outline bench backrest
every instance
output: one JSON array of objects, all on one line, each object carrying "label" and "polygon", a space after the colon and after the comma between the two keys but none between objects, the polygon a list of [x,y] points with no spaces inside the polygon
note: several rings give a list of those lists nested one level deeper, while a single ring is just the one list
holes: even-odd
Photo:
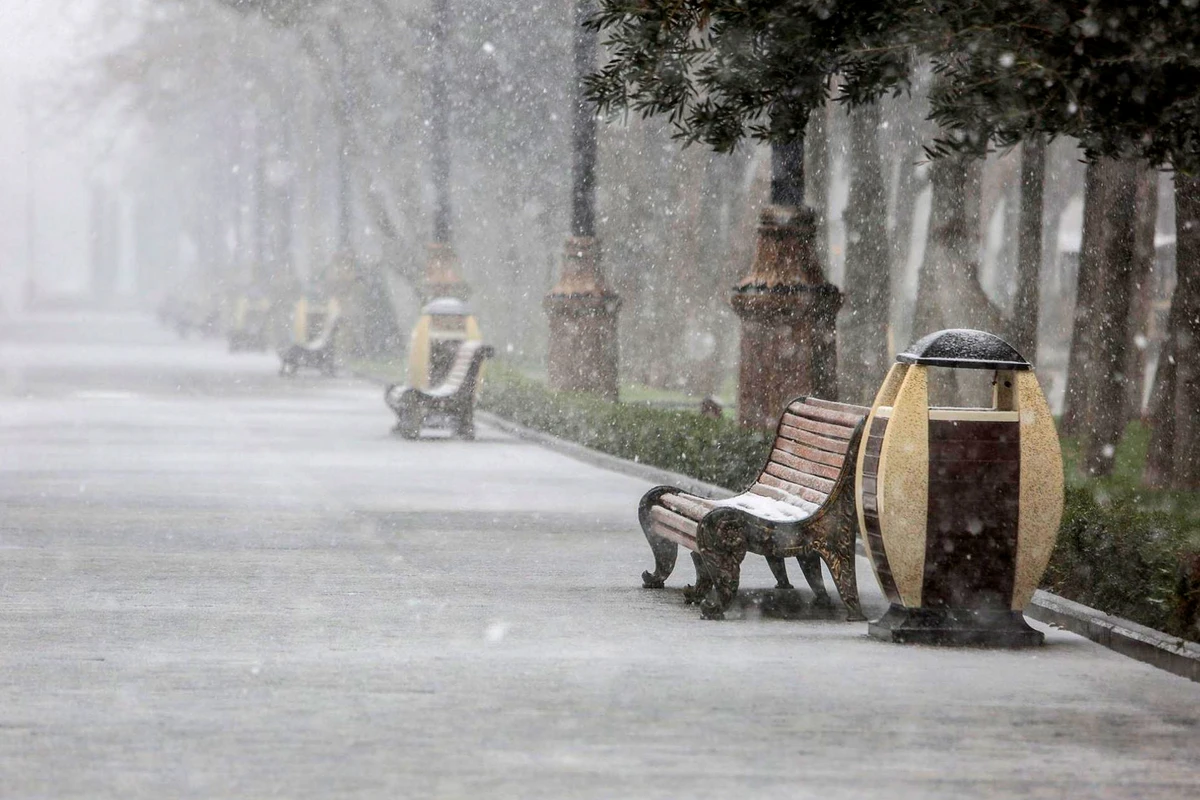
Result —
[{"label": "bench backrest", "polygon": [[458,348],[454,360],[443,381],[437,387],[432,387],[431,391],[441,396],[448,396],[457,393],[467,383],[472,384],[469,388],[473,391],[477,376],[478,368],[476,364],[492,355],[492,348],[477,340],[464,340]]},{"label": "bench backrest", "polygon": [[325,318],[321,324],[320,331],[316,337],[303,344],[306,349],[315,351],[323,349],[328,346],[336,336],[341,323],[340,315],[333,314]]},{"label": "bench backrest", "polygon": [[823,504],[839,481],[844,479],[854,467],[855,453],[850,452],[852,441],[869,413],[870,408],[807,397],[792,402],[781,418],[768,462],[750,492],[786,502],[796,498],[819,505]]}]

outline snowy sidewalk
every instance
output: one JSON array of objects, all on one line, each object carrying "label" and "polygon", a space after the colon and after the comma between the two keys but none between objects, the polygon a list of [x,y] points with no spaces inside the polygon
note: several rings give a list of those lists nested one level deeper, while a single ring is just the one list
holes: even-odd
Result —
[{"label": "snowy sidewalk", "polygon": [[[575,461],[485,427],[478,442],[397,440],[377,387],[351,380],[277,379],[273,356],[227,354],[220,343],[178,342],[146,321],[106,317],[86,325],[39,317],[0,325],[0,795],[6,798],[258,797],[717,798],[1185,797],[1200,794],[1200,687],[1053,629],[1040,651],[992,652],[892,646],[867,638],[865,624],[744,618],[711,624],[682,604],[679,589],[693,574],[685,556],[664,592],[642,591],[639,576],[652,560],[636,522],[636,501],[649,484]],[[742,584],[749,589],[774,585],[762,560],[749,556]],[[869,567],[860,561],[860,583],[869,614],[882,608]]]}]

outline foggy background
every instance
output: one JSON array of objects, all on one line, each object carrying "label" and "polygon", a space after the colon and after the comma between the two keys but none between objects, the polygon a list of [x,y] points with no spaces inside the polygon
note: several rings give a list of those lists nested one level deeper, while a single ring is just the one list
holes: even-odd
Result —
[{"label": "foggy background", "polygon": [[[227,313],[232,298],[254,284],[288,296],[319,290],[339,260],[349,261],[384,300],[368,313],[392,317],[399,332],[412,326],[431,227],[427,78],[431,59],[429,3],[394,0],[315,0],[271,21],[217,0],[9,0],[0,11],[7,41],[0,54],[0,301],[10,314],[31,306],[152,307],[168,296],[202,297]],[[452,238],[487,340],[526,370],[544,370],[547,322],[540,301],[553,284],[569,224],[572,2],[452,1],[446,54],[450,97]],[[739,328],[728,303],[729,289],[751,262],[758,211],[768,200],[768,149],[748,145],[729,156],[679,146],[662,120],[619,119],[599,127],[598,224],[605,273],[621,299],[621,381],[731,399]],[[929,213],[928,167],[921,149],[932,137],[918,81],[914,97],[885,100],[877,143],[884,163],[893,282],[891,337],[893,351],[907,344]],[[1047,151],[1039,368],[1058,402],[1070,325],[1081,224],[1084,167],[1072,141],[1058,140]],[[981,170],[977,213],[981,286],[1001,310],[1011,309],[1016,254],[1020,151],[991,156]],[[827,276],[841,284],[847,183],[847,116],[833,103],[808,135],[809,202],[821,216]],[[1160,179],[1156,292],[1165,307],[1173,272],[1173,214],[1169,178]],[[403,346],[395,335],[367,349],[376,356]]]}]

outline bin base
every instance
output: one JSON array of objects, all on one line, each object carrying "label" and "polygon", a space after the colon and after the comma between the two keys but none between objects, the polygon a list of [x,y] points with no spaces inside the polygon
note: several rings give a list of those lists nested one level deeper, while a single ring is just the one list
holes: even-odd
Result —
[{"label": "bin base", "polygon": [[954,646],[1004,647],[1009,648],[1040,646],[1044,643],[1044,634],[1030,627],[1020,611],[929,608],[912,609],[893,604],[880,620],[869,623],[869,634],[875,638],[896,643]]}]

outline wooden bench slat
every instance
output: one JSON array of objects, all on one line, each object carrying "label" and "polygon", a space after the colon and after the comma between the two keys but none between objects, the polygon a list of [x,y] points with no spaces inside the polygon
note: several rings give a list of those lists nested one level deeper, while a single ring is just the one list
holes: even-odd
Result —
[{"label": "wooden bench slat", "polygon": [[759,478],[756,485],[768,486],[781,491],[786,495],[799,497],[813,503],[823,503],[827,495],[819,490],[810,487],[798,485],[781,479],[764,472]]},{"label": "wooden bench slat", "polygon": [[698,527],[697,523],[661,506],[654,506],[651,510],[651,518],[656,531],[665,537],[678,541],[682,539],[695,540]]},{"label": "wooden bench slat", "polygon": [[805,401],[807,404],[856,415],[865,418],[870,412],[870,408],[863,406],[832,401],[814,397],[808,397]]},{"label": "wooden bench slat", "polygon": [[805,486],[827,494],[832,491],[835,481],[821,476],[797,470],[773,462],[768,464],[764,476],[769,475],[796,486]]},{"label": "wooden bench slat", "polygon": [[850,429],[793,416],[788,414],[787,418],[779,428],[779,435],[794,440],[799,440],[799,434],[803,432],[812,433],[826,438],[848,442],[851,436]]},{"label": "wooden bench slat", "polygon": [[660,496],[660,501],[669,509],[690,519],[698,521],[704,517],[713,507],[713,502],[697,496],[668,493]]},{"label": "wooden bench slat", "polygon": [[669,527],[687,534],[694,536],[698,526],[697,522],[687,518],[662,506],[656,506],[651,509],[651,514],[654,519]]},{"label": "wooden bench slat", "polygon": [[456,352],[454,360],[449,371],[437,387],[430,388],[442,395],[450,395],[456,393],[463,383],[467,376],[476,353],[480,348],[480,343],[472,341],[468,342],[464,341],[459,346]]},{"label": "wooden bench slat", "polygon": [[839,425],[789,413],[784,413],[782,421],[783,425],[808,431],[832,438],[848,440],[853,434],[853,426]]},{"label": "wooden bench slat", "polygon": [[[768,471],[772,467],[824,478],[835,482],[841,473],[841,466],[833,466],[818,463],[787,454],[781,454],[783,458],[777,459],[773,457],[768,465]],[[782,478],[787,476],[779,473]]]},{"label": "wooden bench slat", "polygon": [[[776,486],[764,483],[760,481],[751,486],[750,492],[765,497],[800,507],[800,503],[796,502],[796,498],[820,505],[827,499],[827,495],[807,487],[799,486],[792,486],[789,492]],[[775,480],[772,476],[762,476],[768,479]]]},{"label": "wooden bench slat", "polygon": [[694,551],[698,549],[695,537],[693,537],[665,526],[656,522],[652,525],[654,533],[661,538],[672,541],[690,550]]},{"label": "wooden bench slat", "polygon": [[790,411],[803,406],[808,405],[865,416],[869,414],[871,407],[829,400],[811,396],[807,396],[792,402],[786,410]]},{"label": "wooden bench slat", "polygon": [[848,441],[842,441],[821,436],[805,431],[796,431],[792,428],[792,433],[786,437],[782,435],[775,441],[775,448],[788,452],[793,452],[798,446],[805,446],[819,449],[843,457],[847,452],[849,445]]},{"label": "wooden bench slat", "polygon": [[651,527],[653,534],[661,538],[667,539],[682,544],[689,549],[695,550],[697,548],[695,536],[678,530],[665,524],[660,520],[652,520]]},{"label": "wooden bench slat", "polygon": [[831,466],[835,469],[840,470],[845,459],[844,455],[831,453],[818,449],[792,443],[791,449],[784,449],[779,447],[778,441],[772,451],[771,460],[797,468],[803,468],[794,463],[795,458]]},{"label": "wooden bench slat", "polygon": [[847,427],[852,429],[864,419],[865,415],[850,413],[838,410],[828,409],[805,403],[795,410],[789,409],[789,413],[804,418]]},{"label": "wooden bench slat", "polygon": [[690,494],[682,492],[669,493],[661,495],[662,498],[677,498],[687,502],[700,505],[711,509],[716,504],[717,500]]}]

